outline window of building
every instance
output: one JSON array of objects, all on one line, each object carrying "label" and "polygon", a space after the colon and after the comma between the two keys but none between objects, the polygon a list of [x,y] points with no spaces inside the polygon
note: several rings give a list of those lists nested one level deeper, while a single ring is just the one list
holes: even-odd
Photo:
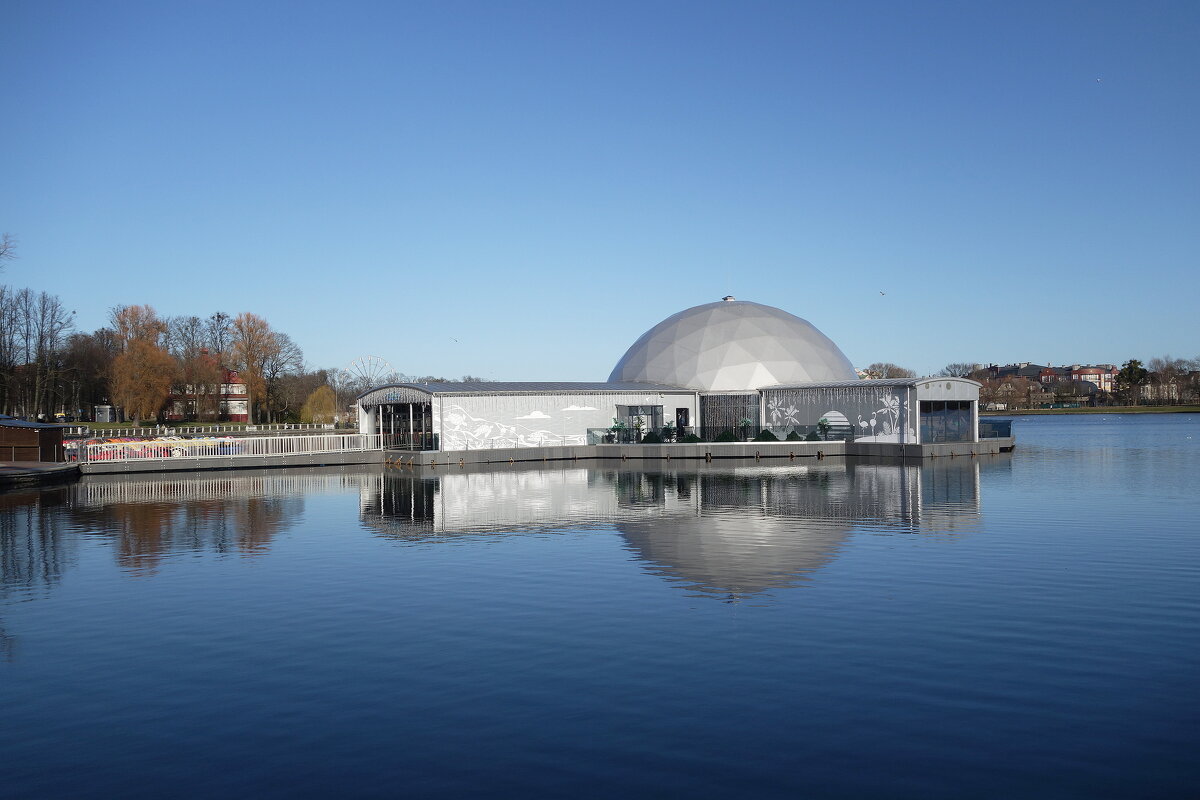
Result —
[{"label": "window of building", "polygon": [[635,406],[617,405],[617,419],[631,429],[640,429],[647,432],[651,431],[658,432],[663,428],[663,405],[645,405]]},{"label": "window of building", "polygon": [[974,437],[971,429],[973,414],[971,401],[920,401],[921,443],[935,443],[973,441]]}]

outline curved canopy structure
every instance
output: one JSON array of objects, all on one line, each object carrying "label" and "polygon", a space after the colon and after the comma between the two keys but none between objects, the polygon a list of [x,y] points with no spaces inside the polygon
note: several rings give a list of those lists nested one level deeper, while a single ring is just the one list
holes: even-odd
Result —
[{"label": "curved canopy structure", "polygon": [[617,363],[608,380],[674,385],[709,392],[743,392],[780,384],[855,380],[857,376],[849,360],[833,342],[810,323],[780,309],[756,303],[729,299],[689,308],[662,321],[641,336]]}]

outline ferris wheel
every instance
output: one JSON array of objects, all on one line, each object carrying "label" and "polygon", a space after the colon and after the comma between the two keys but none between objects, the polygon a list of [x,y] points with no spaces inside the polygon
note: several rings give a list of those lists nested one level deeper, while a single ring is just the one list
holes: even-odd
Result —
[{"label": "ferris wheel", "polygon": [[351,380],[369,387],[377,386],[389,375],[394,371],[392,365],[383,358],[373,355],[368,355],[356,359],[347,367],[347,371],[351,376]]}]

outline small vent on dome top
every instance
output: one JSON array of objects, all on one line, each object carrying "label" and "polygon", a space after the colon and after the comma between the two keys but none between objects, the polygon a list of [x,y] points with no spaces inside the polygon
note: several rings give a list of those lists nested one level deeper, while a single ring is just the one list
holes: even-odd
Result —
[{"label": "small vent on dome top", "polygon": [[722,298],[723,301],[733,301],[737,299],[734,296],[730,295]]}]

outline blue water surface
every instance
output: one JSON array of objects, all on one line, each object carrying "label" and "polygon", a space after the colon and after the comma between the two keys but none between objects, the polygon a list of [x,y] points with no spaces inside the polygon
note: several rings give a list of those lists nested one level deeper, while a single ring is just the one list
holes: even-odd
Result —
[{"label": "blue water surface", "polygon": [[369,467],[90,477],[73,486],[0,494],[0,795],[8,797],[511,797],[1196,797],[1200,783],[1200,415],[1016,417],[1014,454],[920,461],[601,462],[417,472]]}]

